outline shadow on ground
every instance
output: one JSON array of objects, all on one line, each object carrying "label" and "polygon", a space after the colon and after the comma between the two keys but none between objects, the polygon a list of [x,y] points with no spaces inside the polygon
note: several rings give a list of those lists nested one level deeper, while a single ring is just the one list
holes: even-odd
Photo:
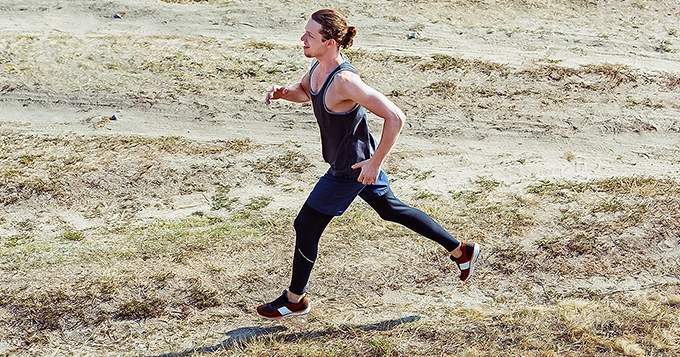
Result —
[{"label": "shadow on ground", "polygon": [[[228,350],[237,345],[251,341],[259,337],[277,334],[276,338],[282,341],[289,342],[331,336],[347,334],[342,330],[338,329],[282,334],[289,329],[284,326],[273,326],[271,327],[243,327],[227,332],[227,339],[216,345],[196,348],[180,352],[171,352],[152,357],[174,357],[191,356],[195,354],[210,354],[215,352]],[[394,319],[371,324],[354,326],[348,326],[348,329],[367,331],[387,331],[405,323],[415,322],[421,318],[418,316],[408,316],[402,318]]]}]

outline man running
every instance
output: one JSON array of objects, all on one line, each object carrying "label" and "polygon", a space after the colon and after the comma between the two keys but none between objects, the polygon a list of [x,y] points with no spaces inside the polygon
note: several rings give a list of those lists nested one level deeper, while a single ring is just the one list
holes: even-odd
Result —
[{"label": "man running", "polygon": [[[331,165],[326,174],[320,178],[294,221],[296,239],[290,287],[276,300],[256,307],[258,314],[269,319],[275,319],[306,314],[311,308],[305,293],[312,269],[317,257],[319,240],[325,228],[334,216],[340,216],[357,196],[366,201],[383,219],[398,223],[442,245],[448,252],[461,271],[460,279],[464,281],[471,277],[479,251],[479,244],[460,242],[456,239],[425,213],[403,203],[394,196],[390,188],[387,175],[380,167],[396,141],[404,123],[405,116],[399,108],[383,95],[364,83],[346,57],[340,50],[350,48],[357,28],[347,25],[345,17],[335,10],[325,9],[314,12],[305,27],[305,32],[301,39],[305,56],[316,60],[309,71],[300,82],[288,87],[274,85],[266,95],[265,103],[280,99],[299,103],[311,101],[321,134],[323,159]],[[366,115],[367,109],[384,120],[382,134],[378,144],[369,131]]]}]

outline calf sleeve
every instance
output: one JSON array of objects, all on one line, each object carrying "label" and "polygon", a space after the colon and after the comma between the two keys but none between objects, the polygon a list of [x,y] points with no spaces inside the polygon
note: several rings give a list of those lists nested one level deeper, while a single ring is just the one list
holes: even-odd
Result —
[{"label": "calf sleeve", "polygon": [[315,210],[305,203],[294,222],[294,226],[296,233],[296,241],[293,262],[293,269],[289,291],[295,294],[301,295],[305,293],[308,281],[318,253],[318,246],[321,235],[333,216],[323,214]]},{"label": "calf sleeve", "polygon": [[450,252],[459,246],[460,242],[436,222],[427,214],[402,202],[394,196],[390,189],[388,192],[377,198],[366,201],[383,219],[400,224],[438,243]]}]

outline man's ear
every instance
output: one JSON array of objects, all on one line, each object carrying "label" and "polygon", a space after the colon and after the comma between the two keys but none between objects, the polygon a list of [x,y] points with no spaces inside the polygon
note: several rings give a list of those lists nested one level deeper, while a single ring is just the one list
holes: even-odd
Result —
[{"label": "man's ear", "polygon": [[330,39],[326,41],[325,40],[326,46],[331,47],[336,47],[338,46],[337,42],[333,39]]}]

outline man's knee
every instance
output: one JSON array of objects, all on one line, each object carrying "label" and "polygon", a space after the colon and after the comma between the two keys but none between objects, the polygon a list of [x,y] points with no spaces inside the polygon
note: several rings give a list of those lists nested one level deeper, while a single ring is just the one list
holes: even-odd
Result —
[{"label": "man's knee", "polygon": [[310,229],[313,224],[315,220],[314,216],[320,214],[312,208],[306,203],[305,203],[298,214],[294,221],[293,227],[297,232],[301,232],[301,231]]},{"label": "man's knee", "polygon": [[315,244],[319,242],[318,241],[325,228],[333,217],[328,215],[323,214],[313,209],[312,207],[305,203],[305,204],[294,221],[293,226],[296,232],[296,241],[299,243],[307,243],[310,241]]},{"label": "man's knee", "polygon": [[405,204],[398,199],[390,192],[388,193],[369,202],[369,203],[382,219],[394,222],[398,222],[403,214],[408,211],[410,207]]}]

